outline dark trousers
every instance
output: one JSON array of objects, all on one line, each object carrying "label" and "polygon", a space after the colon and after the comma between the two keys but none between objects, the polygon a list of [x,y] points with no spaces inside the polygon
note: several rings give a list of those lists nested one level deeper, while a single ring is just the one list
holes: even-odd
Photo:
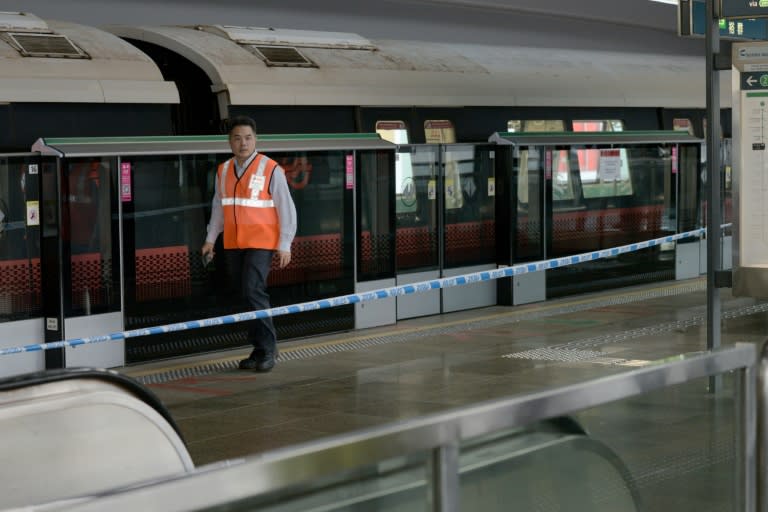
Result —
[{"label": "dark trousers", "polygon": [[[226,249],[225,253],[229,272],[231,290],[239,290],[242,299],[250,310],[259,310],[271,308],[267,291],[267,280],[271,266],[273,251],[260,249]],[[276,354],[276,334],[271,316],[266,318],[251,321],[249,327],[249,341],[253,344],[255,355]]]}]

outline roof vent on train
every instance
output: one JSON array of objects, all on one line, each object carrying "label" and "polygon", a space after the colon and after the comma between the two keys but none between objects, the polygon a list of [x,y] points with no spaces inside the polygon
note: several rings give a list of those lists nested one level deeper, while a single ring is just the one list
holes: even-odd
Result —
[{"label": "roof vent on train", "polygon": [[260,46],[243,44],[242,46],[248,49],[264,61],[267,66],[276,67],[317,67],[317,65],[310,60],[295,48],[291,47],[271,46]]},{"label": "roof vent on train", "polygon": [[54,33],[43,20],[29,13],[17,12],[0,12],[0,38],[6,42],[24,57],[77,58],[85,59],[89,58],[88,54],[78,47],[66,36]]}]

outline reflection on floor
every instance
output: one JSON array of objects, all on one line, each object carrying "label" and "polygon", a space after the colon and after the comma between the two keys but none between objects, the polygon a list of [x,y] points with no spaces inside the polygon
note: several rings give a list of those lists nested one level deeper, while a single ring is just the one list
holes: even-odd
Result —
[{"label": "reflection on floor", "polygon": [[[248,353],[248,349],[124,369],[126,373],[148,382],[179,422],[196,465],[243,456],[309,440],[495,398],[529,392],[625,371],[653,360],[706,349],[706,292],[703,278],[688,281],[624,289],[512,308],[497,307],[406,321],[393,326],[281,344],[281,360],[270,374],[249,373],[235,369],[236,360]],[[725,376],[721,392],[707,393],[707,381],[696,382],[584,411],[575,416],[593,437],[613,448],[630,470],[641,494],[644,510],[729,510],[733,508],[736,471],[734,431],[735,405],[732,376]],[[768,305],[751,299],[733,298],[723,289],[722,345],[738,342],[762,343],[768,331]]]}]

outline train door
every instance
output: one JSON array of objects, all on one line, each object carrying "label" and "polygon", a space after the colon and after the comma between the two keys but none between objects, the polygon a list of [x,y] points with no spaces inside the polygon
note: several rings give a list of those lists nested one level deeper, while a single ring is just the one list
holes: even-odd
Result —
[{"label": "train door", "polygon": [[[441,146],[441,171],[443,175],[443,214],[442,273],[444,277],[463,275],[496,268],[495,147],[487,145],[448,144]],[[497,303],[496,282],[486,281],[458,287],[442,289],[442,313],[492,305]]]},{"label": "train door", "polygon": [[[61,301],[63,324],[61,335],[67,340],[123,331],[120,286],[119,213],[118,209],[116,159],[109,157],[73,157],[60,159],[60,220],[62,295]],[[62,365],[67,367],[80,366],[112,367],[124,365],[124,341],[113,341],[76,348],[68,347],[63,355]],[[52,360],[48,365],[55,367],[57,362]]]},{"label": "train door", "polygon": [[[40,242],[40,197],[39,191],[40,157],[32,154],[0,155],[0,348],[8,348],[43,342]],[[44,357],[39,351],[20,354],[13,354],[0,357],[0,377],[44,369]]]},{"label": "train door", "polygon": [[[384,139],[397,145],[395,157],[394,191],[396,234],[395,244],[396,270],[396,285],[403,285],[436,279],[440,278],[439,223],[439,202],[443,199],[438,185],[439,175],[439,148],[438,144],[420,145],[410,145],[407,125],[402,121],[377,121],[375,130]],[[397,320],[439,314],[441,309],[441,291],[436,289],[415,294],[397,296]]]},{"label": "train door", "polygon": [[[675,209],[676,229],[678,233],[693,230],[706,225],[706,198],[704,193],[708,169],[705,156],[706,150],[705,146],[686,145],[688,146],[672,146],[670,149],[675,166],[672,185]],[[696,277],[706,272],[706,261],[707,254],[706,239],[689,238],[675,242],[675,279],[684,279]]]},{"label": "train door", "polygon": [[[547,210],[547,205],[552,203],[546,200],[548,189],[552,189],[552,194],[556,197],[572,195],[572,187],[567,156],[563,158],[563,151],[554,151],[533,145],[516,148],[513,154],[510,179],[510,184],[504,188],[509,194],[508,212],[504,217],[510,219],[510,257],[503,260],[518,263],[544,260],[546,256],[545,244],[551,223],[551,209]],[[512,299],[504,302],[516,305],[546,300],[546,271],[540,271],[513,276],[510,283]]]},{"label": "train door", "polygon": [[[439,145],[421,145],[415,146],[401,145],[397,147],[396,160],[395,187],[396,245],[397,284],[401,285],[430,280],[439,279],[441,265],[439,235],[439,215],[442,193],[439,185]],[[397,318],[402,319],[428,315],[439,314],[441,307],[439,289],[415,294],[399,296],[397,300]]]},{"label": "train door", "polygon": [[[347,156],[347,186],[352,187],[352,175],[355,183],[356,255],[355,292],[358,293],[395,286],[395,276],[394,152],[390,150],[379,150],[375,151],[358,151]],[[396,323],[396,302],[394,297],[355,304],[355,329]]]},{"label": "train door", "polygon": [[[543,260],[551,256],[553,234],[561,221],[557,205],[567,205],[573,202],[574,196],[573,162],[568,150],[564,148],[555,148],[538,145],[528,145],[515,148],[512,170],[511,196],[516,204],[514,221],[513,260],[515,264]],[[512,303],[516,305],[547,300],[547,271],[537,271],[512,277]],[[545,120],[530,119],[525,121],[515,120],[508,121],[508,132],[553,133],[566,131],[564,120],[553,119]],[[567,211],[572,209],[568,206],[563,206]]]}]

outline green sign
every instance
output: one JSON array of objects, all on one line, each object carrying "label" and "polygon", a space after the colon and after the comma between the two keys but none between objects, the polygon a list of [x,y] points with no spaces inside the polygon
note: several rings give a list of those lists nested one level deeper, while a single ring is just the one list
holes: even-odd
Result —
[{"label": "green sign", "polygon": [[768,89],[768,72],[740,72],[740,90]]}]

